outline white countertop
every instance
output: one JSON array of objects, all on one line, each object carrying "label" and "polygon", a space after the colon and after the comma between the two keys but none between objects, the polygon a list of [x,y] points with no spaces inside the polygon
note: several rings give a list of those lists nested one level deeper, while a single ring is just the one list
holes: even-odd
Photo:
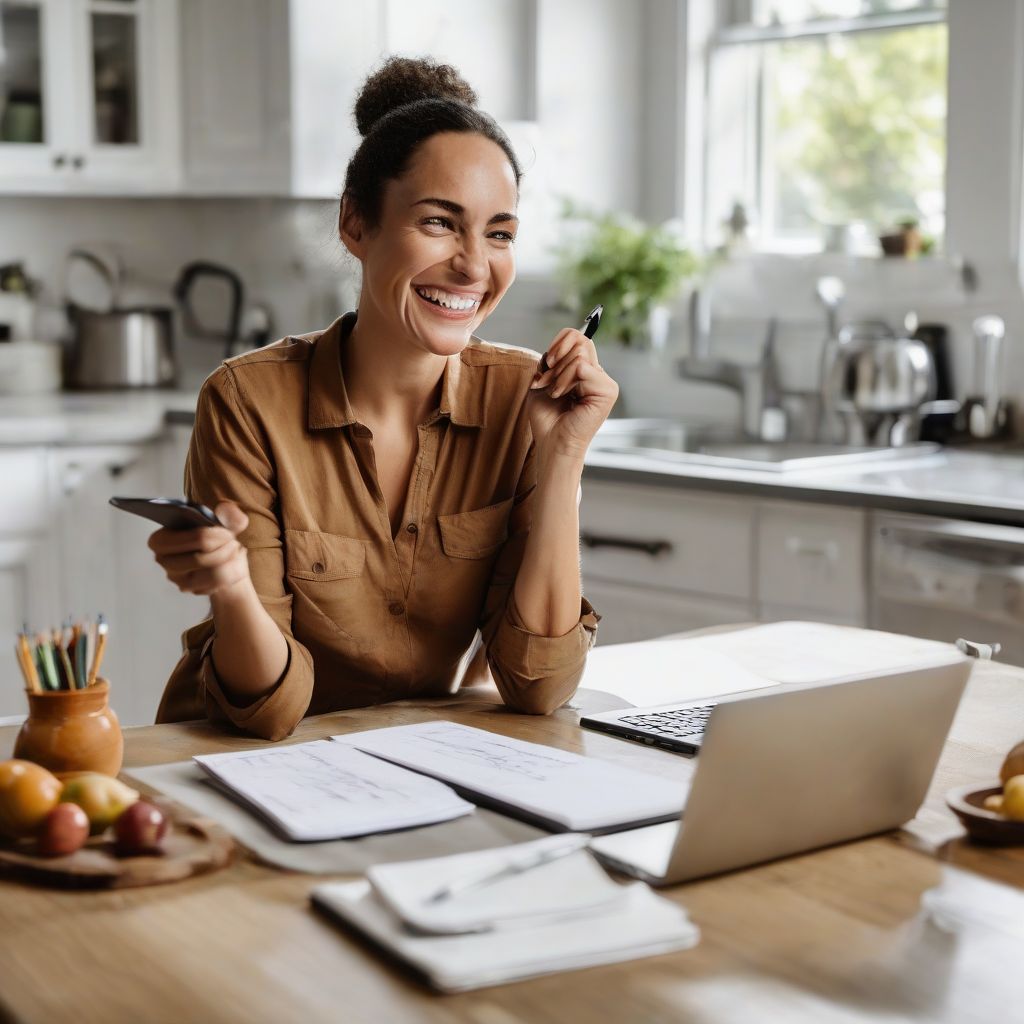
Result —
[{"label": "white countertop", "polygon": [[777,498],[873,507],[1024,524],[1024,455],[946,448],[933,455],[869,466],[861,465],[833,469],[780,472],[721,468],[679,463],[654,458],[594,451],[588,454],[587,471],[590,477],[682,486],[710,490],[765,494]]},{"label": "white countertop", "polygon": [[[1024,524],[1024,454],[997,454],[959,449],[945,449],[935,455],[882,465],[781,472],[721,468],[672,462],[640,456],[591,451],[587,459],[587,476],[669,486],[766,495],[776,498],[876,507]],[[187,423],[195,410],[197,390],[189,389],[0,396],[0,447],[39,445],[130,444],[153,440],[165,430],[168,419]]]},{"label": "white countertop", "polygon": [[145,442],[159,436],[165,428],[169,414],[194,415],[197,390],[154,390],[11,395],[0,396],[0,446],[113,444]]}]

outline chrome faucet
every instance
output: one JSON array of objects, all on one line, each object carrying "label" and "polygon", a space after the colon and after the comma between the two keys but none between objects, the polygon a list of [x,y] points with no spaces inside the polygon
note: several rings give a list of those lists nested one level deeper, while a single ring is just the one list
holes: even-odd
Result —
[{"label": "chrome faucet", "polygon": [[769,439],[781,440],[777,430],[767,430],[768,421],[764,414],[769,408],[776,409],[782,417],[774,347],[776,321],[771,318],[760,360],[753,365],[710,357],[711,325],[710,302],[706,293],[698,289],[691,296],[689,311],[691,354],[678,361],[677,370],[680,376],[686,379],[716,384],[737,391],[741,400],[743,433],[749,437]]}]

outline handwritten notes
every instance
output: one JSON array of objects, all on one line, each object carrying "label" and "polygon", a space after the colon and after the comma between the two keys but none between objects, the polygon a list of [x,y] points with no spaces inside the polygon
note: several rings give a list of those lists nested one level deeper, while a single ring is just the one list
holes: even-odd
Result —
[{"label": "handwritten notes", "polygon": [[550,829],[593,832],[610,831],[678,817],[687,796],[684,784],[543,745],[525,742],[482,730],[446,722],[429,722],[331,737],[336,741],[459,787],[473,798]]},{"label": "handwritten notes", "polygon": [[274,823],[288,838],[297,841],[316,841],[346,838],[451,820],[475,809],[444,784],[326,739],[311,742],[228,753],[196,756],[193,760],[211,776],[212,781]]}]

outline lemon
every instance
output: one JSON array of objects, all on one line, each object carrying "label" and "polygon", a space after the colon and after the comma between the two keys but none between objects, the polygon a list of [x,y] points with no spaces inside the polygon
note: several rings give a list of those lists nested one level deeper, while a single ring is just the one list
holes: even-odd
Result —
[{"label": "lemon", "polygon": [[984,799],[983,804],[984,809],[1001,815],[1003,808],[1003,796],[1000,794],[992,794]]},{"label": "lemon", "polygon": [[1024,774],[1009,777],[1004,786],[1002,812],[1006,817],[1016,820],[1024,821]]}]

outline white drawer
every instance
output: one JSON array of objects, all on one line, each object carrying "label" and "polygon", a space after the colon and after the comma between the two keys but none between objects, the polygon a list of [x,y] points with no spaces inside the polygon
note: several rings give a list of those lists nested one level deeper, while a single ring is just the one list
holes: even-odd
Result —
[{"label": "white drawer", "polygon": [[754,504],[743,499],[696,496],[676,490],[655,487],[585,481],[580,512],[583,572],[587,577],[636,585],[746,599],[753,596]]},{"label": "white drawer", "polygon": [[865,543],[866,517],[863,511],[800,503],[773,502],[760,504],[758,536],[758,600],[762,606],[779,605],[808,610],[810,619],[818,609],[824,620],[863,621],[866,614],[866,554]]},{"label": "white drawer", "polygon": [[49,521],[47,468],[46,453],[44,448],[0,449],[0,479],[4,483],[0,488],[0,534],[36,535],[46,531]]},{"label": "white drawer", "polygon": [[751,602],[725,600],[628,586],[609,582],[584,579],[584,594],[602,617],[598,632],[598,645],[604,645],[645,640],[712,626],[751,622],[754,618]]}]

